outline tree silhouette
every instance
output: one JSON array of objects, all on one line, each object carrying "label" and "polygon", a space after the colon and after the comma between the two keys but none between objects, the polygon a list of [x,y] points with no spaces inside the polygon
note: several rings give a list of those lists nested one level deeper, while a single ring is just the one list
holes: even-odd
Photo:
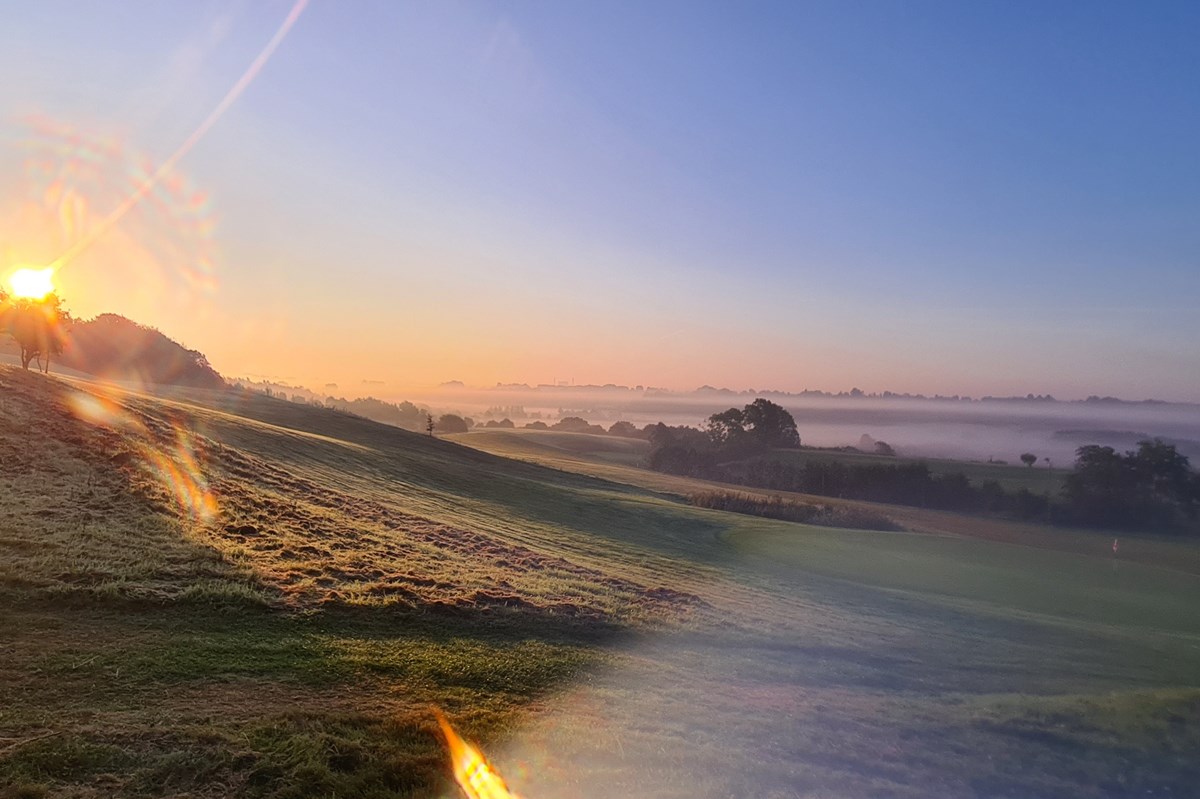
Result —
[{"label": "tree silhouette", "polygon": [[748,434],[745,428],[746,420],[744,411],[736,408],[730,408],[725,411],[713,414],[707,419],[704,430],[715,447],[728,447],[738,443]]},{"label": "tree silhouette", "polygon": [[1190,467],[1189,459],[1177,451],[1174,445],[1154,439],[1139,441],[1137,450],[1119,454],[1112,447],[1091,445],[1078,448],[1074,471],[1065,479],[1064,496],[1075,519],[1082,523],[1113,527],[1170,529],[1182,517],[1194,520],[1200,508],[1200,496],[1196,494],[1197,477]]},{"label": "tree silhouette", "polygon": [[1027,452],[1021,454],[1019,457],[1022,462],[1028,467],[1032,467],[1036,463],[1038,459],[1036,455],[1032,453]]},{"label": "tree silhouette", "polygon": [[9,333],[19,346],[22,367],[27,370],[31,362],[36,359],[42,372],[48,373],[51,356],[61,354],[65,345],[66,332],[70,324],[70,315],[61,306],[61,300],[53,293],[40,300],[26,299],[11,300],[6,295],[0,306],[0,328]]},{"label": "tree silhouette", "polygon": [[794,419],[786,409],[766,399],[758,398],[742,410],[749,434],[756,439],[760,445],[770,448],[782,447],[787,448],[799,447],[800,439]]},{"label": "tree silhouette", "polygon": [[608,435],[631,438],[639,438],[643,437],[641,431],[631,423],[627,421],[616,421],[608,429]]},{"label": "tree silhouette", "polygon": [[446,433],[464,433],[469,430],[469,426],[466,420],[460,416],[453,414],[445,414],[440,416],[435,427],[440,431]]},{"label": "tree silhouette", "polygon": [[606,432],[602,426],[591,424],[581,417],[569,416],[561,419],[550,427],[550,429],[563,432],[584,433],[597,433],[602,434]]},{"label": "tree silhouette", "polygon": [[432,437],[435,427],[435,422],[432,414],[427,414],[425,427],[428,436]]},{"label": "tree silhouette", "polygon": [[736,448],[748,442],[752,447],[764,449],[777,448],[794,448],[800,446],[800,439],[794,419],[786,409],[764,398],[759,398],[740,409],[732,408],[709,417],[704,431],[717,448]]}]

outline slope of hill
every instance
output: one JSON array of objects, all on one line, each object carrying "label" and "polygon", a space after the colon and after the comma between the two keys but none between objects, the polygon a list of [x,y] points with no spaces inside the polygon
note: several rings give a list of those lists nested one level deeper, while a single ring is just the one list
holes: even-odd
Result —
[{"label": "slope of hill", "polygon": [[[526,796],[929,795],[1121,795],[1129,791],[1184,795],[1200,776],[1188,753],[1200,745],[1200,578],[1181,570],[965,538],[830,530],[693,508],[659,489],[516,461],[331,411],[240,392],[170,389],[153,396],[0,368],[0,790],[15,796],[432,796],[448,785],[429,704],[435,703],[494,752],[499,765]],[[585,447],[573,439],[556,441],[560,452]]]}]

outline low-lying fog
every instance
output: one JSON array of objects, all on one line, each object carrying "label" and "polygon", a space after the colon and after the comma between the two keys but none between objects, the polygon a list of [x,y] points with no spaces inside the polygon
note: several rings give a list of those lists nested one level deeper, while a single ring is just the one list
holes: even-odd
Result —
[{"label": "low-lying fog", "polygon": [[[857,445],[864,434],[892,445],[900,455],[981,460],[994,459],[1018,463],[1019,454],[1030,451],[1060,467],[1071,464],[1077,447],[1094,442],[1126,450],[1145,437],[1160,437],[1176,444],[1183,453],[1200,461],[1200,405],[1099,401],[900,399],[819,397],[815,398],[761,394],[787,408],[796,420],[803,444],[827,447]],[[410,399],[467,415],[478,421],[509,418],[519,427],[537,419],[550,424],[565,416],[578,416],[605,427],[620,419],[639,425],[661,421],[671,425],[700,425],[712,413],[749,403],[759,394],[706,392],[682,394],[616,389],[541,388],[537,389],[447,390]]]}]

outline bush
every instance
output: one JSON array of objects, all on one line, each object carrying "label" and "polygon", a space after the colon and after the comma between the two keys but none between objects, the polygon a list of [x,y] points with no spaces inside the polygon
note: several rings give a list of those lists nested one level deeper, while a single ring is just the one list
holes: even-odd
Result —
[{"label": "bush", "polygon": [[768,498],[731,492],[710,491],[688,496],[689,503],[698,507],[821,526],[843,528],[885,531],[899,531],[904,529],[888,517],[865,509],[804,503],[775,495]]},{"label": "bush", "polygon": [[579,417],[569,416],[562,419],[550,427],[550,429],[563,432],[582,433],[603,434],[606,432],[603,427],[591,424],[585,420]]},{"label": "bush", "polygon": [[631,438],[646,438],[646,434],[631,423],[626,421],[617,421],[611,425],[607,431],[609,435]]},{"label": "bush", "polygon": [[466,420],[459,416],[454,414],[443,414],[437,421],[436,428],[439,432],[446,433],[463,433],[468,432],[469,426]]}]

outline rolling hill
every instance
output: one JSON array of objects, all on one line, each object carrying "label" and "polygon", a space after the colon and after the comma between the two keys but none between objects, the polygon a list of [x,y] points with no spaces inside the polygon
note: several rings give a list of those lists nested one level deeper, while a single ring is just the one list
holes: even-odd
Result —
[{"label": "rolling hill", "polygon": [[249,392],[168,388],[149,394],[0,367],[0,765],[0,796],[449,796],[431,705],[436,703],[493,755],[523,796],[819,796],[1184,795],[1200,776],[1191,754],[1200,744],[1200,579],[1190,544],[1153,540],[1129,544],[1131,559],[1114,562],[1097,535],[1078,530],[1047,546],[1029,526],[969,536],[972,520],[947,514],[910,515],[905,534],[833,530],[694,508],[681,498],[699,483],[631,468],[637,441],[490,431],[461,437],[491,452]]}]

